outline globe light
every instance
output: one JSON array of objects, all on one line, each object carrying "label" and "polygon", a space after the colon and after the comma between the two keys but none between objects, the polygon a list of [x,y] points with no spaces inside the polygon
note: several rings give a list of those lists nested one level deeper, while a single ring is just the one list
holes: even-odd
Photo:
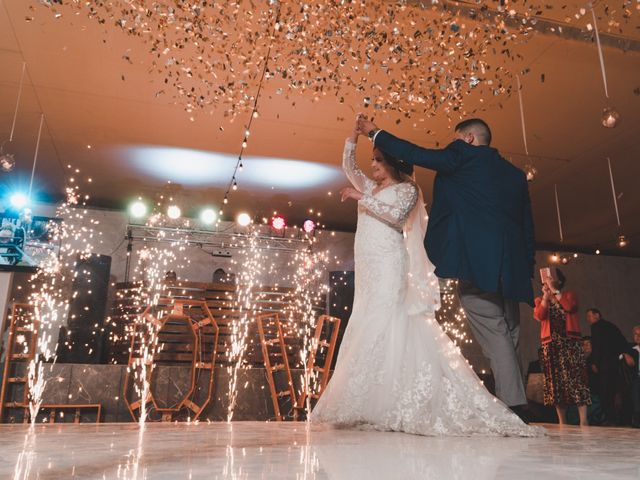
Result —
[{"label": "globe light", "polygon": [[529,164],[526,164],[524,170],[526,174],[526,180],[530,182],[534,180],[537,174],[537,170],[533,165]]},{"label": "globe light", "polygon": [[147,213],[147,206],[142,201],[138,200],[137,200],[130,205],[129,210],[130,214],[135,218],[139,218],[144,217]]},{"label": "globe light", "polygon": [[172,219],[178,219],[181,215],[181,209],[176,205],[170,205],[167,209],[167,216]]},{"label": "globe light", "polygon": [[602,118],[601,116],[602,125],[607,128],[615,128],[620,120],[620,116],[618,112],[614,109],[610,107],[606,107],[603,111]]},{"label": "globe light", "polygon": [[618,247],[623,248],[627,246],[628,245],[628,241],[626,237],[626,236],[621,234],[618,237],[617,243]]},{"label": "globe light", "polygon": [[9,172],[12,171],[15,165],[15,159],[13,154],[6,154],[6,153],[0,155],[0,169],[5,172]]},{"label": "globe light", "polygon": [[25,207],[28,203],[28,199],[26,195],[22,193],[18,192],[13,194],[12,194],[10,198],[10,202],[13,207],[17,209],[21,209]]},{"label": "globe light", "polygon": [[200,214],[200,220],[205,224],[212,224],[216,221],[218,216],[216,212],[213,209],[209,208],[205,208]]},{"label": "globe light", "polygon": [[251,222],[251,218],[248,214],[243,212],[238,215],[236,219],[237,224],[243,227],[244,227],[248,226]]},{"label": "globe light", "polygon": [[271,222],[271,226],[276,230],[281,230],[285,228],[286,226],[286,221],[284,217],[280,216],[276,216],[272,218]]},{"label": "globe light", "polygon": [[303,223],[303,230],[307,233],[311,233],[315,231],[316,225],[314,221],[309,219]]}]

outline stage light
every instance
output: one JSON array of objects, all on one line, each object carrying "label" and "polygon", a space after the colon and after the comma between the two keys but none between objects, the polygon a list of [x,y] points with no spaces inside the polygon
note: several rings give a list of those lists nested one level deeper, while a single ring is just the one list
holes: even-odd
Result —
[{"label": "stage light", "polygon": [[167,209],[167,216],[172,219],[178,219],[181,215],[181,209],[176,205],[170,205]]},{"label": "stage light", "polygon": [[130,213],[133,217],[138,218],[144,217],[147,213],[147,207],[143,201],[137,200],[130,205],[129,210]]},{"label": "stage light", "polygon": [[307,233],[311,233],[315,231],[316,225],[314,221],[309,219],[303,223],[303,230]]},{"label": "stage light", "polygon": [[237,216],[236,220],[239,226],[245,227],[248,226],[251,222],[251,217],[246,213],[241,213]]},{"label": "stage light", "polygon": [[217,213],[212,209],[211,208],[207,208],[203,210],[202,211],[200,215],[200,220],[205,224],[212,224],[216,221],[217,217]]},{"label": "stage light", "polygon": [[284,217],[280,216],[276,216],[271,219],[271,226],[276,230],[281,230],[285,228],[286,226],[286,221]]},{"label": "stage light", "polygon": [[25,194],[18,192],[13,194],[12,194],[10,198],[10,202],[13,207],[17,209],[21,209],[25,207],[28,203],[29,202],[28,198]]}]

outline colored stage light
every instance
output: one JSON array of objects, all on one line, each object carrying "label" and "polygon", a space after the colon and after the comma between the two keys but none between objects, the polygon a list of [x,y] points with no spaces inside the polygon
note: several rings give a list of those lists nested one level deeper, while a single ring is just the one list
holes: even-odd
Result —
[{"label": "colored stage light", "polygon": [[167,216],[172,219],[178,219],[181,215],[181,209],[176,205],[170,205],[167,209]]},{"label": "colored stage light", "polygon": [[133,217],[138,218],[144,217],[147,213],[147,207],[143,201],[137,200],[130,205],[129,210],[130,213]]},{"label": "colored stage light", "polygon": [[237,217],[236,222],[237,220],[238,225],[245,227],[249,225],[251,222],[251,217],[246,213],[240,213]]},{"label": "colored stage light", "polygon": [[29,202],[29,201],[28,197],[24,194],[20,192],[15,192],[17,193],[12,194],[10,198],[10,202],[13,207],[17,209],[21,209],[25,207]]},{"label": "colored stage light", "polygon": [[216,221],[218,216],[216,212],[216,211],[211,208],[207,208],[203,210],[202,211],[200,215],[200,220],[205,224],[212,224]]},{"label": "colored stage light", "polygon": [[281,230],[285,228],[286,226],[286,221],[284,217],[280,216],[276,216],[271,219],[271,226],[276,230]]},{"label": "colored stage light", "polygon": [[315,231],[316,225],[314,221],[309,219],[303,223],[303,230],[307,233],[311,233]]}]

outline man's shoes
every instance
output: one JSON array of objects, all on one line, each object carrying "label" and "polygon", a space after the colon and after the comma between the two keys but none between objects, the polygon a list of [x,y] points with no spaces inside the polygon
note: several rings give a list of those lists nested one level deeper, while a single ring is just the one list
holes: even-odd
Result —
[{"label": "man's shoes", "polygon": [[527,410],[524,405],[519,405],[517,406],[511,406],[509,407],[511,411],[519,417],[525,424],[529,424],[530,422],[530,418]]}]

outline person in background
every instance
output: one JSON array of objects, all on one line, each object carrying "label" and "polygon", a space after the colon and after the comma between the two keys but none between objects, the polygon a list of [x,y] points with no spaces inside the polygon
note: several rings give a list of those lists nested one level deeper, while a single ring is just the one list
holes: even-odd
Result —
[{"label": "person in background", "polygon": [[632,427],[636,428],[640,428],[640,325],[633,327],[633,342],[634,344],[631,351],[631,357],[634,363],[634,369],[635,375],[632,382],[631,389],[633,410],[632,423]]},{"label": "person in background", "polygon": [[583,351],[585,358],[586,365],[588,373],[589,382],[588,382],[590,390],[593,397],[593,394],[597,393],[597,375],[592,368],[593,362],[592,356],[593,350],[592,341],[590,336],[583,336],[582,339]]},{"label": "person in background", "polygon": [[577,405],[581,427],[588,425],[587,408],[591,403],[591,396],[588,384],[588,375],[579,326],[578,301],[576,294],[570,291],[563,291],[565,277],[559,269],[552,268],[542,287],[543,295],[535,299],[534,318],[541,323],[541,363],[544,376],[544,405],[555,406],[560,424],[566,424],[566,410],[568,405]]},{"label": "person in background", "polygon": [[596,308],[590,308],[586,314],[587,321],[591,326],[591,332],[593,351],[592,356],[592,371],[598,375],[598,388],[605,417],[605,425],[617,425],[621,419],[617,410],[615,399],[619,392],[620,357],[624,358],[628,362],[629,357],[627,341],[617,326],[603,318],[601,312]]},{"label": "person in background", "polygon": [[[592,342],[590,336],[582,336],[582,343],[588,375],[588,384],[591,395],[591,404],[587,410],[589,425],[599,425],[603,423],[604,419],[598,389],[598,376],[592,369],[593,362],[592,357]],[[568,417],[577,418],[578,416],[577,412],[575,412],[575,416],[572,411],[570,416],[568,412]]]}]

